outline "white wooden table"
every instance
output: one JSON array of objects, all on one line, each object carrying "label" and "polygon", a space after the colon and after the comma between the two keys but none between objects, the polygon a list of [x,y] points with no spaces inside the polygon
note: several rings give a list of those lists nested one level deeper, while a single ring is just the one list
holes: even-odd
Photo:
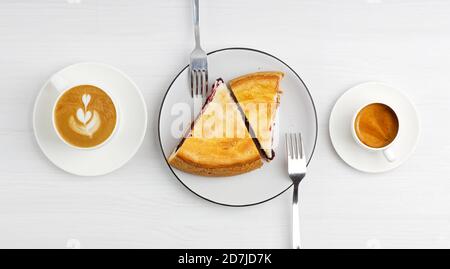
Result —
[{"label": "white wooden table", "polygon": [[[290,246],[291,191],[265,204],[246,208],[229,208],[207,202],[190,193],[171,175],[162,157],[157,139],[157,116],[163,95],[173,77],[187,62],[193,43],[191,20],[191,2],[187,0],[32,0],[0,0],[0,248],[67,248],[285,248]],[[450,0],[355,0],[339,1],[313,0],[272,1],[208,0],[201,3],[201,22],[203,45],[209,51],[225,47],[238,46],[252,47],[270,52],[284,60],[299,73],[312,92],[319,114],[319,132],[318,146],[306,180],[301,183],[301,221],[303,246],[307,248],[387,248],[450,247],[450,147],[448,143],[450,104]],[[51,164],[40,151],[34,138],[31,123],[33,103],[40,88],[52,73],[67,65],[83,61],[103,62],[116,66],[132,77],[142,90],[149,109],[148,133],[139,152],[126,166],[108,176],[93,178],[81,178],[67,174]],[[404,91],[416,104],[421,118],[422,134],[416,153],[403,165],[390,173],[371,175],[357,172],[342,162],[332,148],[328,133],[328,119],[333,103],[349,87],[368,80],[384,81]]]}]

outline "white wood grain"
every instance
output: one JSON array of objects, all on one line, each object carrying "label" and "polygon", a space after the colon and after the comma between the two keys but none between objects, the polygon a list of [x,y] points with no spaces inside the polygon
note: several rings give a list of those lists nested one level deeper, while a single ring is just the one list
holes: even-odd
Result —
[{"label": "white wood grain", "polygon": [[[259,248],[284,248],[290,246],[290,193],[264,204],[248,208],[228,208],[206,202],[187,191],[168,171],[159,149],[156,128],[160,101],[172,78],[186,63],[193,44],[190,0],[151,1],[147,0],[38,0],[1,0],[0,8],[0,248],[64,248],[79,241],[81,248],[200,248],[204,247]],[[450,44],[450,2],[445,0],[367,0],[329,1],[210,0],[201,2],[201,28],[204,47],[209,51],[230,46],[246,46],[268,51],[283,59],[299,73],[311,90],[319,111],[320,133],[317,149],[307,179],[301,185],[301,219],[303,246],[309,248],[353,248],[382,247],[391,248],[450,247],[450,147],[448,143],[450,104],[449,48]],[[40,87],[51,74],[64,66],[81,61],[94,61],[112,64],[130,75],[141,88],[148,106],[149,118],[148,133],[140,151],[125,167],[107,176],[87,179],[69,175],[50,164],[39,150],[32,133],[31,118],[33,103]],[[416,104],[421,117],[422,133],[417,151],[407,163],[392,172],[376,175],[368,175],[353,170],[341,161],[332,148],[328,134],[328,118],[333,104],[344,91],[355,84],[371,80],[384,81],[403,90]]]}]

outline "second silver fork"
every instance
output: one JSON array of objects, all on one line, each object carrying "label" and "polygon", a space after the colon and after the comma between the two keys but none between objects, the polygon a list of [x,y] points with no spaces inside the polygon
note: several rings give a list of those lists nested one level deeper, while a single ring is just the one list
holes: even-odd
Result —
[{"label": "second silver fork", "polygon": [[195,43],[195,47],[190,56],[190,64],[189,68],[190,74],[190,81],[191,95],[193,99],[194,106],[193,117],[194,118],[199,114],[202,108],[204,101],[208,94],[208,70],[207,55],[205,51],[201,48],[200,41],[199,14],[199,0],[193,0],[193,19],[194,25]]},{"label": "second silver fork", "polygon": [[285,135],[287,157],[288,161],[288,173],[293,183],[294,190],[293,197],[293,202],[292,213],[293,223],[292,227],[293,249],[300,249],[300,229],[298,197],[299,184],[306,174],[306,157],[304,152],[304,148],[301,135],[300,133],[296,134],[289,133]]}]

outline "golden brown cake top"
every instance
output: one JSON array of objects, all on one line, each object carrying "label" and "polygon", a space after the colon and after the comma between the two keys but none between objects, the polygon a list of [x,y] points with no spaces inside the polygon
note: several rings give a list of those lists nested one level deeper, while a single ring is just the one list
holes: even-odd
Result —
[{"label": "golden brown cake top", "polygon": [[244,120],[226,85],[223,83],[217,87],[211,101],[207,104],[202,113],[196,121],[192,130],[175,153],[169,158],[169,162],[177,168],[190,173],[215,176],[215,170],[218,175],[231,175],[249,171],[261,166],[262,164],[260,154],[246,128]]},{"label": "golden brown cake top", "polygon": [[261,148],[265,153],[268,160],[273,158],[272,150],[273,136],[273,126],[277,109],[278,108],[280,91],[279,87],[280,81],[284,75],[282,72],[256,72],[233,79],[230,83],[231,89],[250,124],[250,126],[259,143]]},{"label": "golden brown cake top", "polygon": [[279,87],[279,81],[283,78],[284,74],[283,72],[258,72],[245,75],[234,79],[230,81],[230,85],[233,92],[240,103],[251,102],[263,103],[265,102],[272,103],[274,100],[274,96],[278,95]]}]

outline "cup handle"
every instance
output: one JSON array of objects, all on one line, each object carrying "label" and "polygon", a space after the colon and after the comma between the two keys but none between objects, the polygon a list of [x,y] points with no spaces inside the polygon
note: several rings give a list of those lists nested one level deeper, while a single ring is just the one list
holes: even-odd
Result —
[{"label": "cup handle", "polygon": [[58,74],[56,74],[52,76],[50,80],[50,84],[59,92],[61,92],[67,89],[69,84],[67,80],[60,75]]},{"label": "cup handle", "polygon": [[392,149],[388,148],[384,150],[383,149],[383,153],[385,157],[389,162],[393,162],[396,161],[396,156]]}]

